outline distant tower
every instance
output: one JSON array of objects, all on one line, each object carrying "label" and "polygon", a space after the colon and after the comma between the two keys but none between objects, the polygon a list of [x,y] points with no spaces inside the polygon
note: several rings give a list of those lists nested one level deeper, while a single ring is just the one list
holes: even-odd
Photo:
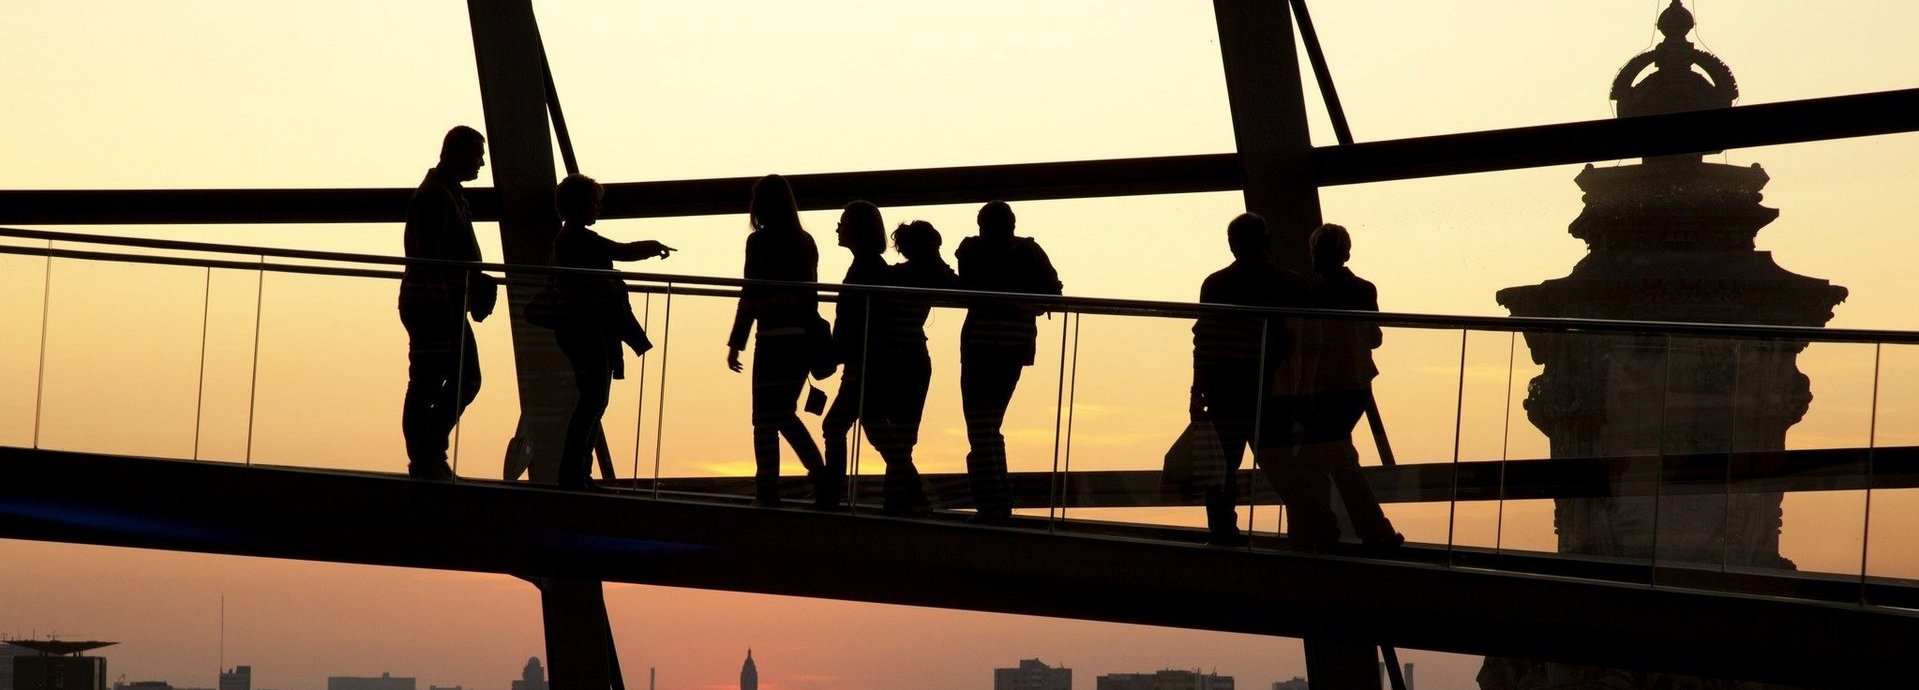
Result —
[{"label": "distant tower", "polygon": [[758,686],[758,675],[756,665],[753,659],[751,651],[749,647],[740,675],[740,690],[757,690]]},{"label": "distant tower", "polygon": [[218,690],[251,690],[251,666],[242,665],[220,673],[219,678]]},{"label": "distant tower", "polygon": [[[1662,492],[1670,456],[1783,450],[1788,429],[1799,421],[1811,403],[1810,381],[1795,365],[1805,341],[1757,341],[1659,336],[1526,333],[1531,356],[1544,372],[1530,382],[1525,408],[1530,421],[1548,436],[1553,459],[1614,458],[1605,467],[1592,466],[1592,498],[1555,498],[1554,525],[1560,553],[1734,568],[1793,568],[1779,551],[1783,493],[1728,485],[1702,493]],[[1769,178],[1763,169],[1702,162],[1700,153],[1649,157],[1640,164],[1585,169],[1575,178],[1586,203],[1569,232],[1588,244],[1588,253],[1565,277],[1499,291],[1496,299],[1516,316],[1823,326],[1847,289],[1785,270],[1754,245],[1755,235],[1780,213],[1759,203]],[[1656,20],[1665,41],[1627,62],[1611,84],[1621,118],[1728,107],[1739,93],[1731,71],[1724,63],[1685,40],[1695,18],[1675,0]],[[1578,688],[1692,687],[1690,679],[1489,658],[1478,679],[1487,690]]]},{"label": "distant tower", "polygon": [[524,666],[521,679],[511,681],[511,690],[547,690],[547,683],[544,677],[543,668],[538,657],[530,657]]}]

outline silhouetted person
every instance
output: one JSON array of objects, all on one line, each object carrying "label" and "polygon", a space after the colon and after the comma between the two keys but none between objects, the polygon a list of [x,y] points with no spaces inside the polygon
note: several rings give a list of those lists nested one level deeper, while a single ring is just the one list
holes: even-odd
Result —
[{"label": "silhouetted person", "polygon": [[[1359,469],[1357,451],[1351,440],[1352,430],[1369,405],[1371,381],[1379,374],[1370,352],[1382,343],[1382,331],[1375,322],[1316,318],[1306,325],[1302,380],[1307,396],[1299,417],[1301,430],[1295,456],[1285,466],[1284,483],[1295,488],[1282,494],[1292,521],[1288,534],[1307,547],[1322,548],[1339,539],[1339,527],[1329,504],[1330,488],[1337,488],[1360,540],[1368,545],[1399,546],[1405,539],[1395,531]],[[1353,241],[1343,226],[1327,224],[1316,229],[1309,239],[1316,278],[1308,304],[1313,308],[1378,312],[1377,289],[1346,267]]]},{"label": "silhouetted person", "polygon": [[[1271,383],[1288,365],[1291,338],[1283,320],[1249,315],[1207,314],[1194,323],[1194,372],[1190,409],[1194,421],[1210,420],[1218,435],[1224,457],[1223,476],[1207,478],[1205,494],[1210,544],[1241,545],[1246,539],[1239,531],[1235,506],[1237,472],[1244,451],[1250,444],[1255,452],[1288,448],[1292,406],[1287,396],[1272,394]],[[1234,259],[1230,265],[1209,275],[1201,285],[1200,303],[1271,307],[1298,307],[1306,303],[1307,287],[1299,275],[1273,262],[1267,255],[1270,240],[1264,219],[1248,212],[1233,219],[1227,229],[1228,244]]]},{"label": "silhouetted person", "polygon": [[[873,297],[867,370],[866,406],[864,414],[874,445],[886,463],[882,511],[891,515],[917,515],[931,511],[913,458],[930,382],[931,368],[924,325],[931,309],[931,298],[919,295],[885,294]],[[939,254],[942,239],[935,226],[925,221],[914,221],[897,227],[893,235],[894,245],[906,261],[889,269],[884,280],[889,285],[914,288],[951,289],[958,285],[958,276]]]},{"label": "silhouetted person", "polygon": [[[637,355],[643,355],[653,346],[632,312],[625,283],[617,278],[557,274],[552,284],[559,294],[562,314],[554,329],[556,341],[572,367],[579,398],[568,422],[559,469],[559,483],[563,488],[588,489],[594,486],[590,479],[591,455],[609,397],[611,380],[624,376],[622,342]],[[619,243],[600,235],[590,228],[602,211],[604,187],[590,177],[576,173],[563,179],[555,190],[555,207],[564,224],[554,240],[552,265],[562,267],[612,270],[614,262],[668,257],[673,249],[653,240]]]},{"label": "silhouetted person", "polygon": [[[817,356],[814,330],[822,327],[816,291],[805,288],[750,285],[743,287],[728,343],[727,365],[732,371],[741,372],[740,354],[754,325],[758,324],[752,364],[752,421],[756,474],[756,506],[778,507],[779,437],[784,436],[815,483],[816,497],[825,478],[822,455],[796,413],[798,396]],[[748,214],[751,231],[746,243],[744,275],[746,279],[817,282],[818,247],[800,223],[795,197],[788,181],[779,175],[768,175],[755,183]]]},{"label": "silhouetted person", "polygon": [[[1023,368],[1034,363],[1037,309],[1029,304],[1002,300],[977,299],[970,302],[961,335],[961,393],[970,449],[966,460],[977,512],[975,520],[988,523],[1003,522],[1010,516],[1012,497],[1008,482],[1005,441],[1000,429]],[[956,251],[960,286],[967,290],[1058,295],[1063,287],[1044,250],[1032,239],[1014,236],[1016,216],[1005,202],[995,201],[984,205],[977,215],[979,235],[962,240]]]},{"label": "silhouetted person", "polygon": [[[467,316],[480,322],[492,313],[497,295],[495,279],[477,270],[453,266],[408,265],[401,281],[398,305],[401,321],[408,334],[409,379],[404,398],[401,424],[412,478],[451,480],[454,474],[447,462],[448,437],[466,406],[474,400],[482,383],[475,342]],[[445,134],[437,166],[429,170],[410,199],[404,233],[404,249],[407,259],[478,262],[481,258],[462,184],[475,179],[484,164],[484,137],[471,127],[457,126]]]},{"label": "silhouetted person", "polygon": [[[869,353],[867,334],[871,293],[847,291],[839,295],[832,333],[832,341],[836,357],[844,366],[837,395],[821,423],[825,451],[823,475],[816,488],[815,508],[826,509],[839,505],[845,484],[850,429],[861,416],[862,394],[869,384],[865,375]],[[875,285],[883,281],[889,268],[882,257],[886,247],[885,229],[880,210],[868,201],[853,201],[844,208],[836,232],[839,246],[847,248],[852,254],[852,261],[842,282],[848,285]]]}]

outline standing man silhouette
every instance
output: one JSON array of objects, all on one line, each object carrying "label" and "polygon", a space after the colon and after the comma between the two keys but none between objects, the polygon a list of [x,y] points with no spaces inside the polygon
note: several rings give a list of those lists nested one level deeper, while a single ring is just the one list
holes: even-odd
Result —
[{"label": "standing man silhouette", "polygon": [[[1224,455],[1223,475],[1208,483],[1205,494],[1210,544],[1226,546],[1244,545],[1246,537],[1239,531],[1235,506],[1237,473],[1245,448],[1251,444],[1255,453],[1289,447],[1292,405],[1286,396],[1272,395],[1269,384],[1290,365],[1291,341],[1283,320],[1256,316],[1215,313],[1199,317],[1194,326],[1194,374],[1189,409],[1193,420],[1213,423]],[[1200,303],[1271,307],[1300,307],[1307,301],[1307,284],[1296,273],[1273,262],[1267,254],[1270,241],[1263,217],[1247,212],[1230,221],[1226,235],[1234,262],[1208,276],[1201,285]]]},{"label": "standing man silhouette", "polygon": [[[1037,310],[1029,304],[994,299],[971,300],[961,334],[961,392],[970,450],[966,460],[976,509],[975,521],[989,524],[1004,523],[1010,516],[1012,498],[1007,479],[1006,448],[1001,429],[1009,403],[1024,367],[1034,364]],[[962,240],[955,253],[958,263],[959,287],[966,290],[1061,295],[1062,283],[1044,251],[1033,239],[1014,236],[1016,218],[1008,203],[993,200],[982,207],[977,216],[979,235]]]},{"label": "standing man silhouette", "polygon": [[[409,263],[401,280],[398,309],[408,336],[409,379],[404,398],[401,424],[409,461],[410,477],[447,482],[455,476],[447,461],[448,437],[466,406],[475,398],[482,382],[474,338],[467,316],[481,322],[493,311],[497,294],[497,281],[478,270],[454,266]],[[429,170],[410,199],[404,233],[404,248],[407,259],[477,262],[481,259],[462,183],[476,179],[484,163],[484,137],[471,127],[457,126],[445,134],[437,166]]]}]

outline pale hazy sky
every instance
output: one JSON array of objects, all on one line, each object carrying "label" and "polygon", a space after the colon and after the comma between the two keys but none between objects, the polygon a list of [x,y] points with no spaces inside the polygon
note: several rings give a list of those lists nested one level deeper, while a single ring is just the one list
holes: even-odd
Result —
[{"label": "pale hazy sky", "polygon": [[[538,2],[536,8],[584,170],[607,182],[1224,152],[1233,145],[1210,3],[1196,0],[685,2]],[[10,0],[0,7],[0,188],[406,187],[415,184],[451,123],[483,125],[463,2],[443,0],[305,3]],[[252,663],[260,687],[319,690],[326,674],[405,674],[436,684],[500,690],[541,647],[533,590],[508,578],[5,542],[8,584],[0,594],[0,633],[110,638],[114,674],[212,686],[217,596],[228,594],[227,664]],[[1099,673],[1216,666],[1253,690],[1302,671],[1296,641],[623,586],[611,592],[630,684],[657,663],[665,689],[730,687],[745,647],[754,646],[768,690],[979,690],[993,667],[1033,656],[1074,666],[1081,690]],[[1314,4],[1316,21],[1356,137],[1363,141],[1610,117],[1606,88],[1620,63],[1651,45],[1661,0],[1577,3],[1379,0]],[[1326,216],[1355,230],[1355,269],[1379,283],[1383,307],[1396,311],[1499,314],[1493,291],[1564,275],[1585,249],[1564,231],[1581,204],[1572,165],[1553,168],[1324,190]],[[1766,203],[1783,213],[1758,239],[1783,267],[1850,287],[1833,325],[1919,329],[1910,307],[1919,134],[1731,151],[1715,160],[1767,168]],[[395,467],[397,380],[306,381],[305,368],[339,371],[376,359],[390,373],[401,350],[388,287],[274,277],[268,282],[257,453],[291,464],[363,457],[367,467]],[[95,300],[106,279],[70,273],[56,280],[56,299],[46,431],[50,444],[137,452],[158,442],[171,454],[192,435],[190,369],[141,374],[108,352],[84,356],[54,346],[139,319],[155,357],[189,364],[197,354],[197,305],[167,300],[202,289],[196,274],[125,272],[153,283],[148,296]],[[1919,25],[1919,4],[1898,0],[1829,3],[1712,0],[1690,3],[1701,23],[1694,39],[1733,66],[1747,104],[1919,86],[1911,28]],[[1233,193],[1018,204],[1022,230],[1048,246],[1071,294],[1191,300],[1201,276],[1227,260],[1219,231],[1239,206]],[[1084,448],[1136,449],[1138,463],[1156,462],[1179,409],[1142,425],[1138,405],[1184,387],[1182,325],[1087,322],[1088,331],[1131,334],[1139,350],[1088,351],[1081,371],[1161,358],[1168,366],[1123,382],[1085,375]],[[1402,453],[1437,458],[1450,443],[1453,366],[1441,334],[1395,333],[1383,355],[1382,401],[1405,435]],[[670,392],[679,425],[734,423],[747,386],[717,374],[723,305],[681,302],[674,318],[686,348],[673,375],[718,383]],[[1814,349],[1805,362],[1818,402],[1795,433],[1795,447],[1860,444],[1870,361],[1857,349]],[[684,251],[651,270],[737,276],[742,220],[728,217],[601,223],[612,237],[660,239]],[[398,254],[398,225],[102,229],[109,234],[151,234]],[[461,439],[486,477],[513,417],[504,334],[496,323],[480,334],[493,376]],[[1792,527],[1794,518],[1856,535],[1859,497],[1839,496],[1789,513],[1788,547],[1803,566],[1857,562],[1858,541]],[[214,350],[245,358],[253,278],[215,276]],[[2,405],[31,405],[33,330],[9,329]],[[940,416],[957,396],[937,379],[926,444],[928,470],[953,470],[962,440]],[[1472,385],[1496,406],[1506,383],[1505,338],[1474,339]],[[245,367],[217,366],[207,374],[209,419],[243,411]],[[117,436],[58,419],[116,405],[168,429]],[[1415,654],[1422,688],[1468,688],[1476,660]],[[1029,374],[1012,427],[1051,428],[1045,363]],[[949,247],[970,230],[972,207],[886,209],[889,222],[925,217],[945,230]],[[744,472],[744,443],[693,457],[667,473]],[[1498,457],[1502,413],[1468,421],[1467,457]],[[235,425],[207,423],[206,456],[237,457]],[[6,259],[8,295],[38,289],[37,264]],[[39,301],[9,297],[0,307],[8,323],[37,323]],[[1535,506],[1525,529],[1504,538],[1534,545],[1551,537]],[[607,419],[636,420],[635,390],[628,381]],[[32,427],[9,413],[0,433],[16,444]],[[629,432],[615,452],[649,446],[654,431]],[[828,247],[820,274],[839,276],[847,259]],[[1523,428],[1513,457],[1543,452]],[[1315,108],[1315,140],[1331,144],[1330,128]],[[831,213],[807,215],[817,234],[832,226]],[[1433,523],[1399,514],[1418,539]],[[1919,372],[1919,356],[1901,352],[1901,373]],[[115,403],[115,386],[152,395]],[[935,339],[958,323],[935,316]],[[280,345],[309,339],[321,353]],[[1014,436],[1033,449],[1051,438]]]}]

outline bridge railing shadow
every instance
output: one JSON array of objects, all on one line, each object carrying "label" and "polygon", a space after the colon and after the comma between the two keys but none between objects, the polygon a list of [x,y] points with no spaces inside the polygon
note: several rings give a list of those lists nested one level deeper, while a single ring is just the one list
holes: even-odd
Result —
[{"label": "bridge railing shadow", "polygon": [[[925,328],[932,371],[912,456],[936,519],[957,519],[974,507],[956,342],[967,304],[985,299],[1028,305],[1037,316],[1036,358],[1022,373],[1003,426],[1017,527],[1206,540],[1205,492],[1225,470],[1202,462],[1168,476],[1168,453],[1189,423],[1195,319],[1235,319],[1290,338],[1332,325],[1381,328],[1372,414],[1351,432],[1360,473],[1409,547],[1385,550],[1356,544],[1354,524],[1339,511],[1345,542],[1315,547],[1334,556],[1394,557],[1465,568],[1511,569],[1664,586],[1728,590],[1854,603],[1918,608],[1919,550],[1903,529],[1919,512],[1919,357],[1919,334],[1889,331],[1361,313],[801,284],[821,292],[828,316],[837,298],[930,302]],[[118,238],[0,229],[0,375],[0,444],[162,458],[395,473],[405,469],[398,419],[406,375],[405,336],[394,313],[401,258]],[[616,474],[605,484],[635,497],[748,502],[754,489],[747,377],[726,372],[720,356],[741,280],[622,272],[655,350],[629,362],[603,423]],[[512,305],[475,328],[484,386],[449,442],[459,481],[493,481],[512,473],[505,449],[519,415],[513,357]],[[1264,464],[1298,462],[1299,453],[1281,446],[1239,458],[1232,504],[1248,549],[1301,548]],[[885,519],[885,461],[873,442],[873,420],[890,420],[888,407],[864,410],[850,447],[849,515]],[[519,285],[538,285],[561,268],[484,265]],[[813,494],[786,450],[784,491],[797,508]],[[1280,373],[1300,369],[1299,345],[1262,366]],[[837,394],[845,369],[812,385]],[[1271,399],[1292,385],[1252,379]],[[862,387],[864,400],[900,400]],[[802,416],[817,441],[820,418]]]}]

